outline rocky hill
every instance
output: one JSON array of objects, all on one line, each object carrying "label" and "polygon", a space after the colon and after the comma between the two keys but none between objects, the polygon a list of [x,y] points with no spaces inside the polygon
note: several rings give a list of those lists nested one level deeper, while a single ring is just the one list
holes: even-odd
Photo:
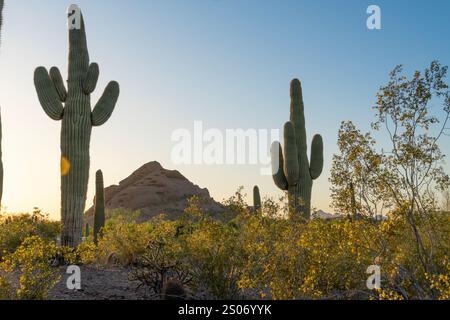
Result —
[{"label": "rocky hill", "polygon": [[[107,209],[123,208],[141,211],[140,220],[144,221],[149,219],[162,213],[166,214],[169,218],[175,218],[179,216],[187,206],[187,200],[195,195],[202,197],[203,207],[208,213],[214,215],[224,212],[223,207],[212,198],[206,188],[203,189],[191,182],[179,172],[175,170],[167,170],[162,167],[160,163],[154,161],[144,165],[118,184],[105,188],[105,204]],[[93,206],[85,213],[88,220],[93,214]]]}]

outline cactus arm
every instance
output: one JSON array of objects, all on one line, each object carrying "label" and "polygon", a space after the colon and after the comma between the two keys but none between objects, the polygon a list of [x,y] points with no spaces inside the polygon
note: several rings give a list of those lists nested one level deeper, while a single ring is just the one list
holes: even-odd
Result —
[{"label": "cactus arm", "polygon": [[283,154],[281,145],[278,141],[274,141],[270,149],[271,153],[272,171],[272,175],[275,185],[282,190],[288,190],[288,183],[285,175],[283,170],[284,162]]},{"label": "cactus arm", "polygon": [[47,71],[44,67],[39,67],[35,70],[34,79],[35,87],[37,92],[40,103],[45,112],[51,119],[56,120],[61,120],[64,112],[64,108],[54,84],[50,77],[49,73]]},{"label": "cactus arm", "polygon": [[296,142],[296,138],[294,126],[292,122],[288,121],[284,127],[284,153],[285,157],[284,166],[284,171],[287,181],[289,185],[295,185],[298,183],[299,175],[299,168],[297,148]]},{"label": "cactus arm", "polygon": [[119,85],[116,81],[111,81],[106,88],[102,96],[94,108],[92,112],[92,126],[101,126],[109,119],[113,112],[119,96],[120,90]]},{"label": "cactus arm", "polygon": [[311,149],[310,166],[310,170],[311,178],[314,180],[318,178],[322,172],[323,168],[324,159],[323,156],[323,141],[321,135],[315,135],[312,142]]},{"label": "cactus arm", "polygon": [[63,79],[59,70],[57,67],[52,67],[50,70],[50,77],[54,85],[59,97],[61,102],[65,102],[67,98],[67,91],[64,84]]},{"label": "cactus arm", "polygon": [[83,82],[83,90],[86,95],[88,95],[92,93],[95,89],[96,88],[99,76],[99,67],[97,63],[93,63],[89,65],[88,72],[87,71],[86,77]]},{"label": "cactus arm", "polygon": [[261,200],[259,188],[258,186],[254,186],[253,192],[254,208],[255,212],[256,212],[261,209]]}]

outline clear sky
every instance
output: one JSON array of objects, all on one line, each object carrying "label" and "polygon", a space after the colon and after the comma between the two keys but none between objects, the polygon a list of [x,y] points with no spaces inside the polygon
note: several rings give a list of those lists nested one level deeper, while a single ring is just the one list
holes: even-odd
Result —
[{"label": "clear sky", "polygon": [[[330,211],[328,180],[332,154],[336,151],[337,131],[342,120],[352,120],[363,130],[368,130],[377,88],[388,80],[388,72],[397,64],[403,63],[408,71],[425,68],[435,58],[445,65],[450,65],[450,1],[366,1],[362,0],[328,1],[198,0],[194,1],[78,0],[78,4],[84,12],[91,60],[99,63],[101,71],[99,85],[92,99],[96,101],[108,81],[117,80],[121,86],[121,95],[113,116],[104,126],[93,129],[91,145],[91,176],[87,206],[92,203],[94,172],[100,168],[104,171],[106,185],[117,183],[147,161],[157,160],[167,169],[178,169],[193,182],[208,189],[217,201],[229,196],[242,184],[249,195],[254,184],[258,184],[263,195],[280,195],[270,176],[262,176],[258,165],[175,165],[171,159],[171,133],[178,128],[193,129],[194,121],[203,121],[204,128],[231,129],[280,129],[289,117],[289,81],[295,77],[301,78],[303,84],[308,142],[316,132],[323,135],[325,147],[325,171],[313,186],[313,206]],[[3,122],[3,156],[5,175],[3,204],[9,212],[30,211],[37,206],[59,218],[59,137],[60,123],[49,119],[39,105],[33,83],[33,71],[39,65],[60,67],[65,78],[67,67],[67,47],[66,10],[72,1],[52,0],[6,0],[5,19],[0,55],[0,100]],[[371,4],[380,5],[382,14],[382,30],[366,29],[367,7]],[[448,137],[443,146],[446,155],[450,151]]]}]

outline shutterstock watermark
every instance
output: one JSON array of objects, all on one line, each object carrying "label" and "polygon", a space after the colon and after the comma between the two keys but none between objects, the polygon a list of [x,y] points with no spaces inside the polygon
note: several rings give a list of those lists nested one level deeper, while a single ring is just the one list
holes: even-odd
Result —
[{"label": "shutterstock watermark", "polygon": [[184,128],[176,129],[171,136],[171,140],[174,144],[172,148],[171,159],[174,164],[195,165],[261,165],[260,172],[263,175],[272,175],[271,165],[270,146],[272,141],[279,140],[280,134],[279,129],[228,129],[222,130],[215,128],[205,129],[202,121],[194,121],[193,130],[189,130]]}]

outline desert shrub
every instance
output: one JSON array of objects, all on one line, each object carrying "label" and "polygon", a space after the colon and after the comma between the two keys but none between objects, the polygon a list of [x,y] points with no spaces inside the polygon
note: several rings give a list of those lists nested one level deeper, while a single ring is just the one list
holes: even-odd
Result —
[{"label": "desert shrub", "polygon": [[[427,218],[420,221],[419,230],[423,235],[424,245],[433,255],[427,263],[430,265],[428,271],[422,268],[416,248],[415,238],[408,224],[401,215],[379,222],[369,219],[352,220],[342,219],[327,221],[318,219],[303,223],[294,219],[279,220],[256,216],[249,218],[242,228],[246,261],[244,274],[239,281],[240,288],[256,290],[260,296],[277,299],[424,299],[445,297],[448,289],[448,268],[444,261],[448,261],[450,231],[448,221],[448,215],[433,213]],[[367,268],[371,265],[379,265],[381,269],[382,290],[372,291],[366,288]]]},{"label": "desert shrub", "polygon": [[430,288],[437,292],[437,298],[440,300],[450,300],[450,262],[449,257],[445,256],[442,262],[442,266],[446,269],[439,274],[426,275],[430,284]]},{"label": "desert shrub", "polygon": [[79,262],[83,264],[97,264],[99,261],[99,249],[97,245],[91,240],[93,239],[89,239],[85,241],[84,241],[77,247],[76,252],[77,255],[80,261]]},{"label": "desert shrub", "polygon": [[[152,297],[159,297],[162,295],[167,295],[174,290],[169,290],[169,293],[165,292],[168,287],[172,288],[182,288],[190,283],[192,279],[188,266],[180,259],[180,255],[178,249],[173,247],[174,242],[168,242],[161,240],[154,240],[149,243],[144,254],[139,257],[134,265],[129,278],[140,283],[139,287],[145,288],[147,293]],[[179,285],[177,287],[175,283]]]},{"label": "desert shrub", "polygon": [[137,259],[131,274],[132,279],[138,280],[156,296],[160,294],[166,282],[172,280],[180,282],[183,286],[188,285],[195,293],[197,298],[236,299],[243,296],[237,284],[241,274],[244,258],[239,249],[241,241],[239,234],[239,221],[236,219],[226,222],[229,219],[216,220],[202,210],[200,199],[193,197],[183,215],[177,221],[169,221],[159,218],[149,222],[152,226],[150,234],[150,241],[143,254]]},{"label": "desert shrub", "polygon": [[60,279],[60,272],[55,262],[57,258],[72,251],[69,249],[58,247],[54,242],[43,239],[37,236],[33,236],[25,239],[15,252],[9,254],[4,257],[0,264],[0,299],[9,299],[40,300],[47,298],[49,292]]},{"label": "desert shrub", "polygon": [[[450,233],[449,214],[435,212],[416,217],[417,229],[423,241],[424,251],[431,253],[424,262],[417,250],[417,238],[400,208],[391,212],[388,220],[376,221],[370,218],[351,219],[343,217],[331,220],[315,219],[307,222],[294,216],[286,218],[280,212],[287,211],[279,202],[267,199],[263,206],[263,214],[252,213],[241,196],[237,194],[226,204],[228,209],[232,208],[237,213],[230,219],[215,219],[204,212],[198,200],[193,198],[185,212],[177,220],[169,221],[160,216],[142,224],[127,220],[121,215],[108,221],[98,246],[86,241],[78,248],[82,262],[89,263],[106,264],[112,260],[120,264],[133,266],[131,277],[147,288],[153,297],[159,297],[162,289],[170,280],[179,281],[195,298],[226,299],[254,298],[285,299],[449,299],[449,271]],[[381,290],[370,290],[366,287],[367,269],[371,265],[379,265],[381,269]]]},{"label": "desert shrub", "polygon": [[137,257],[143,253],[148,242],[149,242],[152,225],[148,223],[140,224],[126,221],[123,217],[119,216],[112,220],[107,221],[106,225],[98,242],[97,252],[97,256],[96,260],[101,263],[106,264],[110,263],[124,265],[129,265],[136,261]]},{"label": "desert shrub", "polygon": [[237,284],[241,274],[242,264],[245,259],[240,252],[241,242],[238,230],[233,224],[224,224],[211,220],[206,221],[202,221],[185,240],[185,254],[194,276],[195,284],[196,288],[205,291],[213,297],[219,299],[237,299],[242,297],[241,292]]},{"label": "desert shrub", "polygon": [[106,220],[112,223],[115,221],[123,222],[126,223],[130,223],[137,222],[141,214],[139,210],[135,211],[130,210],[130,209],[121,208],[118,208],[114,209],[110,209],[106,210]]},{"label": "desert shrub", "polygon": [[26,238],[33,236],[38,236],[44,239],[51,240],[55,240],[59,233],[60,229],[60,223],[58,222],[50,221],[47,215],[42,214],[38,208],[31,214],[0,215],[0,259],[4,253],[12,253],[19,247]]},{"label": "desert shrub", "polygon": [[448,274],[448,253],[450,249],[450,228],[449,221],[450,215],[446,213],[431,213],[425,216],[417,217],[417,228],[422,240],[423,250],[430,253],[425,261],[421,260],[422,256],[418,252],[417,246],[419,245],[411,227],[405,220],[401,212],[395,212],[389,220],[383,222],[380,227],[380,243],[384,250],[380,258],[383,272],[383,279],[382,288],[389,290],[405,299],[437,299],[440,295],[438,289],[434,287],[436,279],[445,279],[445,275]]}]

